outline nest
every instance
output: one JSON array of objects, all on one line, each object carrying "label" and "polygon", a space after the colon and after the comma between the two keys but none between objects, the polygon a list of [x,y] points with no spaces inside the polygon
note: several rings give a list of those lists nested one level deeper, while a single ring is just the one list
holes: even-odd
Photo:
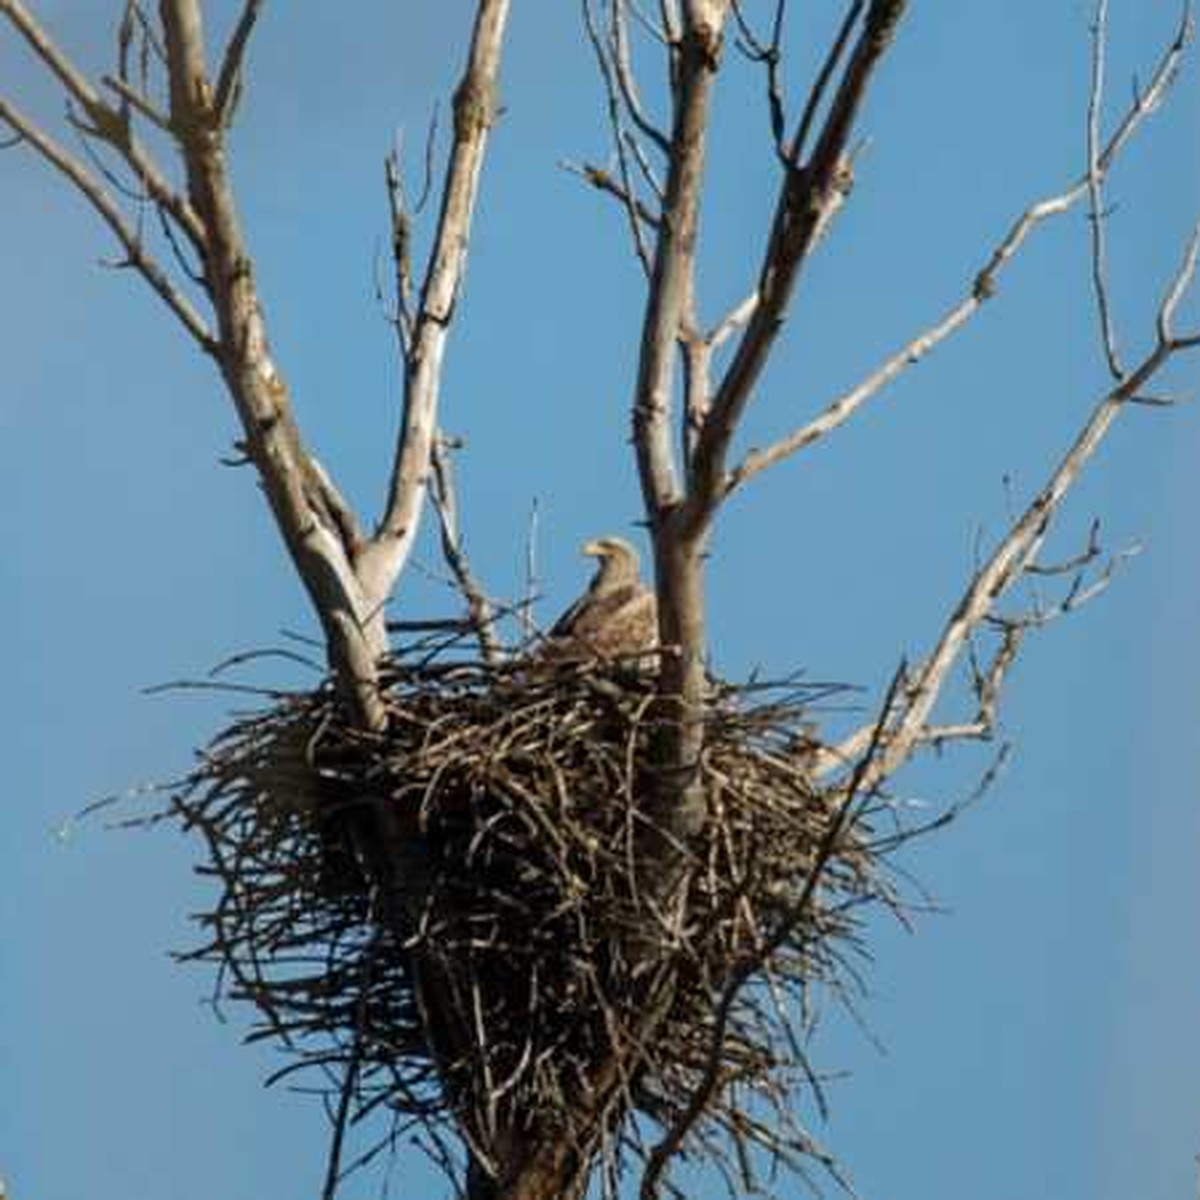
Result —
[{"label": "nest", "polygon": [[735,1195],[746,1195],[782,1163],[802,1172],[826,1158],[799,1120],[798,1094],[824,1104],[804,1054],[815,986],[853,983],[860,905],[886,895],[870,805],[818,789],[811,781],[811,703],[829,689],[715,686],[706,711],[702,828],[674,857],[683,866],[682,901],[672,915],[648,886],[645,860],[659,705],[647,673],[598,663],[508,667],[397,658],[388,671],[387,733],[369,738],[345,725],[332,686],[278,696],[266,710],[242,716],[208,747],[197,770],[172,793],[172,811],[207,842],[208,860],[200,869],[218,884],[203,943],[186,957],[218,964],[218,995],[252,1002],[258,1018],[250,1037],[272,1040],[289,1054],[278,1076],[328,1094],[339,1154],[344,1128],[374,1113],[387,1115],[386,1133],[359,1156],[366,1160],[402,1132],[413,1134],[455,1176],[466,1153],[474,1171],[501,1178],[526,1146],[554,1138],[571,1148],[583,1181],[598,1165],[605,1195],[637,1160],[656,1173],[679,1152],[712,1157]]}]

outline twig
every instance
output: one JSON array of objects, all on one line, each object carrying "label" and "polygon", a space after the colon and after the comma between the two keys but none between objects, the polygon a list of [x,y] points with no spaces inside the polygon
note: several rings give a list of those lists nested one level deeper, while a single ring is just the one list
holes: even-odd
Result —
[{"label": "twig", "polygon": [[623,200],[635,253],[645,275],[649,279],[651,272],[650,254],[645,240],[636,204],[636,191],[629,165],[629,154],[619,86],[606,41],[600,31],[593,9],[593,0],[581,0],[585,28],[596,60],[605,91],[607,115],[611,138],[620,176],[620,196]]},{"label": "twig", "polygon": [[215,117],[222,127],[229,125],[242,85],[243,63],[251,34],[266,0],[245,0],[241,14],[227,45],[219,71],[213,105]]},{"label": "twig", "polygon": [[434,439],[431,451],[433,486],[432,500],[439,519],[443,555],[466,602],[471,624],[477,637],[484,661],[490,664],[498,663],[503,655],[496,634],[493,606],[479,585],[472,571],[463,546],[459,520],[457,498],[450,455],[451,442],[440,431]]},{"label": "twig", "polygon": [[581,179],[592,187],[617,199],[627,210],[631,205],[640,220],[651,228],[657,227],[661,219],[639,198],[630,196],[622,184],[615,180],[608,171],[588,163],[578,164],[564,161],[559,164],[561,168]]},{"label": "twig", "polygon": [[1117,381],[1124,375],[1118,353],[1109,296],[1105,231],[1106,214],[1103,196],[1103,175],[1100,169],[1100,123],[1103,97],[1107,15],[1107,0],[1098,0],[1092,27],[1091,85],[1087,113],[1087,177],[1091,234],[1092,280],[1103,349],[1111,375]]}]

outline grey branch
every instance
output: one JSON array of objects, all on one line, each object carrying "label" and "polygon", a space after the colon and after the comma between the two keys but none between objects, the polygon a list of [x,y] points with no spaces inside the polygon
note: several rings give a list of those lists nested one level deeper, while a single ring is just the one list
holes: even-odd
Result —
[{"label": "grey branch", "polygon": [[[879,753],[875,755],[863,785],[875,786],[906,762],[920,745],[950,737],[954,726],[938,728],[930,720],[933,708],[953,668],[975,631],[985,622],[994,621],[997,602],[1031,571],[1056,512],[1118,417],[1181,350],[1190,348],[1190,339],[1176,338],[1173,329],[1174,316],[1194,278],[1200,247],[1200,224],[1196,225],[1179,268],[1169,285],[1156,317],[1157,339],[1149,353],[1102,397],[1041,490],[1014,523],[985,564],[975,574],[928,657],[917,668],[901,694]],[[871,734],[865,728],[822,755],[816,768],[821,775],[837,772],[854,761]],[[1078,593],[1070,602],[1076,606],[1080,601]]]},{"label": "grey branch", "polygon": [[126,254],[128,263],[140,273],[206,354],[216,355],[216,342],[205,320],[153,256],[148,252],[138,231],[127,219],[117,202],[87,168],[26,116],[0,98],[0,122],[8,125],[48,164],[65,177],[88,202],[114,233]]},{"label": "grey branch", "polygon": [[464,548],[458,501],[451,460],[452,441],[439,431],[435,436],[432,449],[433,503],[439,522],[443,556],[462,595],[484,660],[489,663],[498,663],[502,657],[500,644],[496,635],[494,607],[474,575]]},{"label": "grey branch", "polygon": [[167,213],[198,251],[202,248],[205,234],[202,223],[187,201],[167,181],[164,174],[135,136],[123,114],[112,108],[71,61],[48,37],[20,0],[0,0],[0,16],[5,16],[22,35],[35,54],[60,82],[69,97],[77,102],[91,122],[91,135],[110,145],[124,159],[151,199]]},{"label": "grey branch", "polygon": [[384,514],[359,563],[359,574],[368,591],[381,598],[388,595],[411,553],[428,487],[445,349],[466,267],[469,237],[489,133],[497,112],[496,85],[509,7],[508,0],[479,0],[466,69],[454,97],[453,137],[442,193],[442,205],[430,260],[420,292],[420,305],[412,320],[404,383],[404,409]]},{"label": "grey branch", "polygon": [[722,494],[727,495],[753,477],[833,432],[894,380],[965,325],[996,292],[999,277],[1023,247],[1028,237],[1044,220],[1065,213],[1097,188],[1143,120],[1157,109],[1175,77],[1190,34],[1190,22],[1185,19],[1157,65],[1147,89],[1136,96],[1106,146],[1094,158],[1086,175],[1064,191],[1036,202],[1024,210],[990,254],[982,269],[976,274],[969,293],[935,323],[901,347],[864,380],[829,404],[818,416],[767,447],[750,451],[724,478]]},{"label": "grey branch", "polygon": [[707,526],[727,493],[726,460],[733,437],[781,329],[800,271],[852,183],[849,138],[871,82],[892,41],[906,8],[905,0],[873,0],[868,9],[808,162],[786,167],[757,289],[759,298],[716,393],[693,461],[684,523],[695,531]]}]

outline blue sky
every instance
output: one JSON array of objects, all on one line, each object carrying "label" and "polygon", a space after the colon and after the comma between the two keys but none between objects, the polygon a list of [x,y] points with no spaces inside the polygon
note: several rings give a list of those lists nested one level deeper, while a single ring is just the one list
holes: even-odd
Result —
[{"label": "blue sky", "polygon": [[[0,155],[0,510],[6,535],[0,570],[7,685],[0,694],[5,810],[0,850],[0,1169],[16,1200],[250,1198],[317,1194],[325,1123],[311,1100],[260,1087],[276,1056],[238,1045],[248,1015],[233,1008],[222,1026],[203,1004],[212,980],[167,958],[194,938],[186,916],[204,903],[193,847],[175,833],[107,833],[94,822],[54,832],[90,799],[178,773],[230,709],[228,698],[142,691],[314,625],[249,474],[218,465],[236,433],[220,384],[134,277],[96,267],[112,246],[82,205],[21,151]],[[1009,686],[1003,726],[1017,753],[985,801],[906,860],[946,912],[919,919],[914,936],[879,921],[864,1020],[884,1050],[833,1010],[814,1055],[838,1080],[824,1137],[869,1200],[971,1195],[974,1200],[1174,1200],[1193,1191],[1200,1143],[1198,707],[1200,578],[1193,519],[1200,503],[1200,419],[1191,407],[1128,412],[1064,511],[1055,545],[1069,555],[1097,515],[1110,546],[1145,545],[1104,597],[1031,643]],[[1086,285],[1087,224],[1079,214],[1042,229],[978,321],[836,436],[747,490],[726,512],[711,559],[713,657],[731,678],[760,666],[883,688],[900,655],[928,647],[967,578],[977,536],[995,536],[1008,508],[1036,487],[1105,382]],[[444,423],[469,441],[458,462],[470,554],[488,587],[503,596],[519,589],[530,508],[536,500],[546,620],[584,581],[579,542],[637,520],[627,412],[641,292],[619,215],[555,164],[607,156],[597,85],[573,4],[517,5],[464,303],[450,341]],[[1007,5],[915,5],[861,124],[870,139],[852,201],[806,279],[789,333],[746,426],[746,446],[791,427],[931,321],[957,296],[1017,211],[1073,179],[1083,161],[1088,5],[1015,0]],[[363,511],[376,512],[397,414],[391,344],[373,296],[376,261],[387,241],[381,160],[398,126],[419,143],[434,101],[452,88],[471,6],[363,4],[352,22],[328,4],[267,9],[232,156],[275,347],[310,441]],[[1150,313],[1200,206],[1196,69],[1189,63],[1168,108],[1151,122],[1112,182],[1112,267],[1125,345],[1146,346]],[[701,279],[708,314],[739,298],[752,276],[773,172],[757,81],[731,59],[718,101]],[[1114,0],[1110,76],[1115,103],[1149,67],[1177,17],[1175,0]],[[85,65],[106,68],[111,4],[34,6]],[[904,792],[936,806],[969,792],[985,760],[961,751],[904,775]],[[0,89],[55,121],[61,109],[8,32],[0,36]],[[396,597],[401,614],[444,610],[446,591],[411,571]],[[391,1196],[443,1194],[414,1154],[401,1159]],[[829,23],[834,5],[797,6],[801,42]],[[380,1194],[377,1175],[348,1185],[347,1200]],[[1195,359],[1172,382],[1196,390]],[[237,7],[211,4],[215,25]]]}]

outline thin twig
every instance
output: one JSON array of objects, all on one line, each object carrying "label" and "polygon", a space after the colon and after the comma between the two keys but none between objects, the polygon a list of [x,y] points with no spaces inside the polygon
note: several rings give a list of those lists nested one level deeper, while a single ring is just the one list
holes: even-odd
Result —
[{"label": "thin twig", "polygon": [[452,465],[450,457],[451,442],[440,431],[435,437],[431,452],[433,487],[432,498],[439,520],[443,556],[466,603],[471,623],[477,638],[484,661],[490,664],[498,663],[503,655],[495,630],[494,608],[474,576],[463,545]]},{"label": "thin twig", "polygon": [[1111,375],[1117,381],[1124,375],[1118,352],[1109,294],[1105,226],[1107,218],[1103,194],[1104,177],[1099,165],[1101,151],[1100,124],[1103,102],[1108,0],[1098,0],[1092,27],[1091,85],[1087,113],[1087,176],[1091,241],[1093,294],[1096,302],[1103,349]]},{"label": "thin twig", "polygon": [[221,126],[228,126],[241,91],[244,60],[250,37],[266,0],[245,0],[241,13],[226,48],[218,74],[213,106],[215,116]]}]

